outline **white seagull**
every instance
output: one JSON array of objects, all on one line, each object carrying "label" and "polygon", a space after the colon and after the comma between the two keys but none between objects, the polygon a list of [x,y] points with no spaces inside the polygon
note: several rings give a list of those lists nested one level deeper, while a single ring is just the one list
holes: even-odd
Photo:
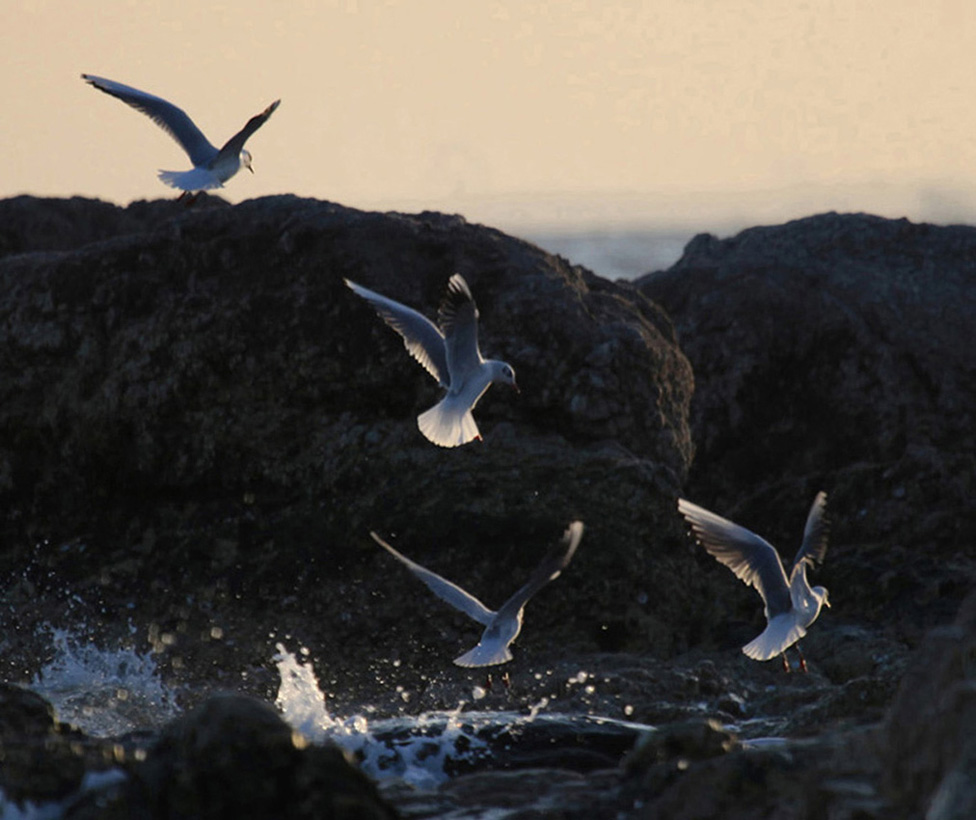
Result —
[{"label": "white seagull", "polygon": [[465,667],[481,667],[505,663],[513,659],[509,647],[521,631],[525,606],[529,599],[544,586],[559,576],[561,572],[570,562],[580,542],[584,529],[582,521],[573,521],[566,530],[560,543],[551,550],[534,571],[527,582],[496,611],[491,611],[478,599],[448,580],[408,559],[387,543],[374,532],[369,533],[375,541],[403,564],[437,596],[484,626],[485,629],[479,642],[475,647],[454,660],[455,664]]},{"label": "white seagull", "polygon": [[[830,606],[827,589],[821,586],[811,588],[806,577],[807,566],[814,567],[822,563],[827,548],[828,522],[826,515],[826,493],[820,492],[816,496],[807,518],[802,544],[796,556],[788,580],[778,552],[766,541],[747,529],[710,512],[684,499],[678,499],[678,509],[688,522],[700,544],[715,558],[734,572],[743,582],[756,588],[764,601],[767,627],[759,636],[741,649],[747,656],[756,660],[767,661],[782,653],[784,668],[789,669],[785,654],[786,650],[806,634],[807,629],[817,618],[823,605]],[[806,662],[797,644],[802,669],[806,672]]]},{"label": "white seagull", "polygon": [[117,82],[89,74],[81,74],[82,78],[94,87],[117,98],[148,116],[179,143],[195,166],[189,171],[159,171],[158,178],[167,185],[188,192],[219,188],[244,166],[253,173],[251,154],[243,147],[249,137],[263,125],[280,104],[280,100],[275,101],[261,113],[251,118],[244,127],[218,150],[204,135],[183,110],[161,98]]},{"label": "white seagull", "polygon": [[389,326],[402,335],[406,349],[447,391],[441,401],[418,417],[418,426],[425,437],[435,444],[444,447],[456,447],[481,437],[471,412],[492,382],[505,383],[518,390],[513,369],[507,362],[483,358],[478,345],[478,311],[467,283],[460,274],[453,274],[438,312],[439,327],[415,310],[346,279],[345,283],[359,296],[368,301]]}]

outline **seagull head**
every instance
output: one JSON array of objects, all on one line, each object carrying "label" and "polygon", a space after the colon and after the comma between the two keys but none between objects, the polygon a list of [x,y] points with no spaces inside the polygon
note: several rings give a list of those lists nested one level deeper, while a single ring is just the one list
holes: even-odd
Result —
[{"label": "seagull head", "polygon": [[242,149],[240,155],[240,160],[242,166],[247,168],[251,173],[254,173],[252,165],[252,157],[249,151],[245,149]]},{"label": "seagull head", "polygon": [[516,392],[520,392],[516,380],[514,370],[508,363],[500,361],[492,361],[492,381],[498,382],[510,385]]}]

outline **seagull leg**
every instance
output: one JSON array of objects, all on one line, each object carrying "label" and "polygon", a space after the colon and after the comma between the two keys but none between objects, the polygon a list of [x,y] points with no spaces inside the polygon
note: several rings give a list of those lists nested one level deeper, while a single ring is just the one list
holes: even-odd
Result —
[{"label": "seagull leg", "polygon": [[490,673],[486,673],[486,677],[485,688],[487,692],[491,692],[493,685],[492,677]]},{"label": "seagull leg", "polygon": [[506,671],[502,677],[502,682],[507,690],[511,688],[511,681],[509,673]]},{"label": "seagull leg", "polygon": [[787,657],[786,650],[781,655],[784,673],[789,674],[791,670]]},{"label": "seagull leg", "polygon": [[804,673],[808,673],[808,668],[804,657],[801,649],[799,643],[794,646],[796,646],[800,661],[800,668]]}]

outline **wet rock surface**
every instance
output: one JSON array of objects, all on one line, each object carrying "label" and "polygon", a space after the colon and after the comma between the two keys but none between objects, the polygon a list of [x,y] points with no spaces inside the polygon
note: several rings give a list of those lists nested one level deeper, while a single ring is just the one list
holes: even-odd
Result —
[{"label": "wet rock surface", "polygon": [[[161,731],[98,740],[58,721],[40,696],[11,686],[0,694],[1,785],[8,800],[60,801],[66,816],[238,816],[287,794],[290,816],[386,816],[387,803],[408,818],[506,811],[576,817],[954,817],[971,804],[972,600],[952,619],[973,579],[973,299],[976,229],[921,226],[863,216],[827,215],[719,240],[697,237],[672,270],[617,285],[499,232],[441,214],[370,214],[292,196],[228,205],[210,197],[191,210],[169,203],[135,203],[126,209],[80,200],[7,200],[0,244],[0,571],[4,592],[0,639],[5,680],[24,682],[49,658],[51,626],[70,626],[92,642],[150,651],[189,714]],[[271,659],[278,641],[314,662],[331,715],[355,715],[368,704],[372,722],[459,708],[545,717],[436,789],[385,781],[379,798],[336,749],[302,745],[271,711],[251,700],[208,698],[228,688],[273,701],[279,678]],[[793,557],[810,499],[826,488],[834,527],[825,565],[813,579],[831,589],[832,604],[803,641],[809,675],[747,660],[738,649],[764,626],[760,599],[685,537],[674,504],[679,493],[755,530]],[[481,310],[481,350],[515,365],[522,395],[491,388],[475,412],[485,443],[444,451],[423,440],[414,420],[440,393],[394,334],[342,284],[345,276],[433,316],[445,282],[454,271],[465,274]],[[579,553],[561,577],[530,602],[512,663],[492,675],[449,664],[478,638],[478,626],[441,604],[368,539],[376,528],[402,551],[497,606],[574,518],[588,525]],[[242,776],[253,790],[234,796],[221,784]],[[328,799],[357,794],[342,810]]]},{"label": "wet rock surface", "polygon": [[71,809],[71,817],[141,817],[167,819],[202,817],[358,818],[365,820],[383,820],[397,815],[381,798],[372,783],[337,746],[328,745],[307,746],[268,704],[238,694],[213,697],[165,728],[141,759],[127,766],[127,778],[118,785],[91,796]]},{"label": "wet rock surface", "polygon": [[85,770],[80,733],[73,733],[70,727],[59,723],[51,705],[42,696],[10,684],[0,684],[0,788],[14,800],[32,799],[36,801],[61,799],[79,788]]}]

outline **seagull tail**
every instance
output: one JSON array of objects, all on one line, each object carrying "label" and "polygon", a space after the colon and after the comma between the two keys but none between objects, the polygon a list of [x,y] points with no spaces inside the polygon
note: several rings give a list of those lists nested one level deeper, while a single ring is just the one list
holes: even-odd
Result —
[{"label": "seagull tail", "polygon": [[162,170],[158,172],[158,178],[165,184],[171,187],[186,191],[207,190],[224,187],[216,175],[204,168],[194,168],[188,171],[170,171]]},{"label": "seagull tail", "polygon": [[509,648],[498,643],[479,644],[453,661],[456,665],[464,667],[479,667],[497,665],[510,661],[514,658]]},{"label": "seagull tail", "polygon": [[761,634],[742,648],[743,653],[754,660],[763,661],[773,659],[795,643],[806,634],[806,629],[788,615],[781,615],[772,619]]},{"label": "seagull tail", "polygon": [[450,396],[446,396],[438,404],[418,416],[418,427],[425,437],[436,445],[444,447],[456,447],[481,437],[469,407],[466,403],[457,401]]}]

